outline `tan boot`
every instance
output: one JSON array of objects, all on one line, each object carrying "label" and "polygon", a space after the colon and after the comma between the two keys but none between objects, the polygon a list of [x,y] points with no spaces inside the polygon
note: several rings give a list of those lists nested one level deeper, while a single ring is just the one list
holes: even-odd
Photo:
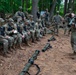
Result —
[{"label": "tan boot", "polygon": [[27,50],[25,48],[20,45],[21,46],[19,46],[21,50]]}]

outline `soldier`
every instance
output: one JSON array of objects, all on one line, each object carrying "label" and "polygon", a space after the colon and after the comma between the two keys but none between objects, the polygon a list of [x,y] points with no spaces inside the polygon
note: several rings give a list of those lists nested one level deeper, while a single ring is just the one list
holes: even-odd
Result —
[{"label": "soldier", "polygon": [[30,31],[33,44],[34,43],[36,43],[35,40],[35,28],[34,30],[35,26],[35,22],[33,20],[33,15],[29,15],[30,19],[29,21],[30,27]]},{"label": "soldier", "polygon": [[14,47],[16,47],[17,42],[21,50],[22,49],[23,49],[21,45],[22,43],[22,38],[20,34],[18,33],[16,25],[14,23],[13,19],[11,17],[8,22],[7,26],[5,30],[6,34],[14,38]]},{"label": "soldier", "polygon": [[29,43],[28,32],[26,31],[26,27],[25,23],[19,22],[19,24],[17,26],[18,32],[22,35],[23,41],[24,42],[29,46],[31,46]]},{"label": "soldier", "polygon": [[46,9],[45,14],[45,23],[46,27],[49,27],[50,23],[49,22],[49,14],[48,9]]},{"label": "soldier", "polygon": [[17,23],[19,20],[20,18],[19,17],[23,18],[22,19],[23,22],[26,18],[25,19],[25,15],[22,11],[22,6],[20,6],[19,9],[20,10],[16,12],[14,18],[16,18],[18,20]]},{"label": "soldier", "polygon": [[71,43],[72,49],[74,54],[76,54],[76,17],[75,17],[70,21],[69,26],[70,24],[71,34]]},{"label": "soldier", "polygon": [[75,15],[76,14],[72,13],[72,9],[70,8],[68,13],[66,13],[64,17],[65,21],[64,28],[64,33],[65,35],[68,31],[68,36],[70,33],[70,25],[69,24],[72,19]]},{"label": "soldier", "polygon": [[36,40],[39,41],[40,41],[40,31],[38,23],[38,20],[35,24],[35,32]]},{"label": "soldier", "polygon": [[40,36],[41,38],[44,34],[44,30],[42,26],[41,19],[38,19],[38,28],[40,31]]},{"label": "soldier", "polygon": [[3,46],[3,51],[5,56],[6,55],[8,51],[8,40],[5,39],[4,34],[5,36],[4,30],[2,26],[2,22],[4,22],[4,21],[1,17],[0,19],[0,44],[4,45]]},{"label": "soldier", "polygon": [[53,22],[55,22],[54,31],[54,35],[56,33],[58,37],[59,31],[59,26],[61,23],[62,20],[63,22],[63,18],[59,15],[59,11],[58,10],[56,14],[53,18]]},{"label": "soldier", "polygon": [[31,45],[29,42],[30,38],[31,38],[31,34],[30,31],[27,30],[27,25],[26,27],[27,23],[25,22],[22,29],[24,30],[22,32],[25,37],[24,40],[28,46],[32,46]]},{"label": "soldier", "polygon": [[46,9],[45,14],[45,21],[49,21],[49,14],[48,9]]},{"label": "soldier", "polygon": [[44,32],[44,36],[46,33],[47,29],[45,25],[45,21],[43,16],[41,16],[41,22]]},{"label": "soldier", "polygon": [[6,24],[2,27],[4,27],[5,37],[6,40],[7,38],[9,45],[9,50],[12,51],[10,50],[15,49],[13,45],[14,43],[14,38],[10,36],[7,35],[5,31],[5,30],[7,26],[7,24]]}]

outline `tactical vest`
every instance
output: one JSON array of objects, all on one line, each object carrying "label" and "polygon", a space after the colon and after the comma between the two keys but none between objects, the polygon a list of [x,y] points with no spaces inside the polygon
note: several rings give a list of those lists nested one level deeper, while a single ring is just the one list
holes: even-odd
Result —
[{"label": "tactical vest", "polygon": [[[13,27],[12,26],[8,24],[8,29],[6,30],[11,31],[15,28]],[[7,34],[10,36],[14,35],[14,33],[9,33],[11,34]]]}]

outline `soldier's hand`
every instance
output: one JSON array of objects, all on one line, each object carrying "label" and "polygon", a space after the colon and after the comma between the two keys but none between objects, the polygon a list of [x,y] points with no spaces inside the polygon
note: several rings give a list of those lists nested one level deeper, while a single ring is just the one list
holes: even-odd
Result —
[{"label": "soldier's hand", "polygon": [[30,34],[30,32],[27,33]]},{"label": "soldier's hand", "polygon": [[5,38],[11,38],[9,36],[5,36]]},{"label": "soldier's hand", "polygon": [[26,36],[22,35],[22,39],[23,38]]},{"label": "soldier's hand", "polygon": [[13,34],[15,30],[12,30]]}]

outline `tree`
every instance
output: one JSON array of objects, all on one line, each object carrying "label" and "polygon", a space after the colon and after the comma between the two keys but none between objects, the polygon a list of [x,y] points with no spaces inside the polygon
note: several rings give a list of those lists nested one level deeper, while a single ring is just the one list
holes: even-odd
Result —
[{"label": "tree", "polygon": [[64,16],[66,14],[67,10],[67,6],[68,2],[67,4],[68,0],[65,0],[64,5]]},{"label": "tree", "polygon": [[37,15],[36,14],[38,10],[38,4],[39,0],[32,0],[32,14],[34,18],[34,21],[36,21]]},{"label": "tree", "polygon": [[56,5],[57,0],[53,0],[52,8],[51,9],[50,14],[50,18],[52,18],[54,14],[54,10]]}]

